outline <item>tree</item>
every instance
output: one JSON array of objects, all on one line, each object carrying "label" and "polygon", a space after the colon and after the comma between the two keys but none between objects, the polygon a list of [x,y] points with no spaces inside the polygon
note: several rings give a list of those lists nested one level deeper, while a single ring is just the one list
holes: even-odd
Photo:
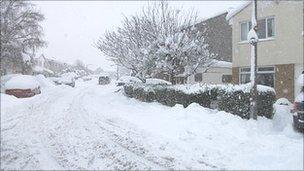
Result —
[{"label": "tree", "polygon": [[9,1],[5,0],[0,0],[1,23],[0,27],[1,33],[1,60],[5,65],[12,62],[14,66],[18,64],[22,66],[22,72],[25,73],[31,69],[32,60],[35,53],[37,49],[45,45],[45,43],[42,38],[43,34],[43,30],[39,23],[44,19],[44,16],[34,8],[34,5],[28,1],[24,1],[12,0]]},{"label": "tree", "polygon": [[201,32],[195,29],[197,14],[193,11],[189,11],[188,14],[182,13],[181,9],[174,9],[169,6],[168,2],[162,1],[142,9],[142,13],[139,15],[124,18],[122,27],[119,27],[116,31],[108,32],[97,42],[97,48],[106,55],[116,64],[129,69],[137,76],[141,78],[152,77],[160,73],[165,73],[173,77],[184,71],[186,66],[190,69],[188,74],[193,73],[199,66],[203,65],[208,66],[211,61],[212,61],[213,55],[208,52],[208,46],[204,41],[204,32]]}]

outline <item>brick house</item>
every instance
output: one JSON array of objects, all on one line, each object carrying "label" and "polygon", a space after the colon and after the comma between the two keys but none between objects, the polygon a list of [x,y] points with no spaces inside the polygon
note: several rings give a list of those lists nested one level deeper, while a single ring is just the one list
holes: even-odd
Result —
[{"label": "brick house", "polygon": [[[258,76],[257,74],[258,83],[274,87],[278,98],[284,97],[293,102],[295,95],[299,93],[300,89],[295,83],[296,78],[300,75],[303,70],[303,1],[277,1],[258,1],[258,34],[259,38],[258,49]],[[226,18],[232,27],[232,81],[237,84],[242,83],[246,83],[250,81],[250,46],[247,40],[247,35],[251,26],[252,2],[246,2],[240,7],[230,12],[229,13]]]},{"label": "brick house", "polygon": [[189,83],[191,84],[200,82],[201,83],[213,83],[217,84],[219,83],[230,82],[230,78],[232,73],[231,65],[232,55],[232,29],[227,20],[226,19],[227,12],[226,11],[215,14],[215,15],[196,24],[195,26],[197,30],[202,30],[202,31],[206,29],[205,36],[205,40],[207,44],[208,42],[209,47],[209,51],[212,53],[217,54],[216,61],[212,67],[206,71],[206,69],[201,67],[198,68],[195,74],[192,75],[185,79],[182,75],[177,78],[177,83],[183,84],[184,83]]}]

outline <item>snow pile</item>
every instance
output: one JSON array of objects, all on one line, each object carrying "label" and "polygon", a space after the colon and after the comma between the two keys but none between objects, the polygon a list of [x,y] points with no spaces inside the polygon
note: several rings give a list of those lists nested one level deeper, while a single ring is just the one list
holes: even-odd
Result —
[{"label": "snow pile", "polygon": [[274,130],[278,131],[282,131],[285,129],[290,129],[290,128],[292,125],[293,120],[292,119],[292,115],[291,111],[293,107],[292,103],[290,102],[285,98],[281,98],[277,100],[274,105],[275,114],[273,117],[273,126]]},{"label": "snow pile", "polygon": [[124,83],[142,83],[142,82],[139,78],[130,76],[122,76],[124,77],[120,77],[117,82]]},{"label": "snow pile", "polygon": [[146,79],[146,84],[157,85],[172,85],[172,83],[165,80],[154,78],[149,78],[151,79]]},{"label": "snow pile", "polygon": [[28,75],[19,75],[14,77],[13,77],[8,81],[5,84],[5,89],[32,89],[32,90],[39,87],[40,85],[38,81],[36,80],[34,76]]},{"label": "snow pile", "polygon": [[35,76],[36,80],[39,82],[40,86],[44,88],[51,87],[55,86],[54,82],[47,78],[43,75],[39,74],[40,75]]}]

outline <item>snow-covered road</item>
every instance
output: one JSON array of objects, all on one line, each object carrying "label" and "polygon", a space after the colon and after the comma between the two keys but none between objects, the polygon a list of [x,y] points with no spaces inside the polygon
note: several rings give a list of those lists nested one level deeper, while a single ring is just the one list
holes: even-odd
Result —
[{"label": "snow-covered road", "polygon": [[274,121],[259,117],[259,122],[243,120],[233,115],[208,109],[192,104],[185,109],[181,106],[168,107],[155,103],[145,103],[123,96],[114,85],[100,86],[94,80],[87,82],[77,82],[76,87],[59,86],[42,89],[42,94],[26,99],[18,99],[1,94],[1,169],[95,169],[101,170],[110,169],[205,169],[303,169],[303,135],[293,132],[291,125],[279,131],[274,125]]}]

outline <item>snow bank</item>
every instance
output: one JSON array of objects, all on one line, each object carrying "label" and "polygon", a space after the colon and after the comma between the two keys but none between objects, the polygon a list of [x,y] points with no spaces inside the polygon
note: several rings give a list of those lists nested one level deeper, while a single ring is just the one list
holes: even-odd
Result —
[{"label": "snow bank", "polygon": [[146,79],[146,84],[157,85],[172,85],[172,83],[165,80],[154,78],[149,78],[151,79]]},{"label": "snow bank", "polygon": [[19,75],[12,77],[10,80],[5,83],[5,89],[34,89],[39,87],[40,85],[38,81],[36,80],[34,76],[26,75]]}]

